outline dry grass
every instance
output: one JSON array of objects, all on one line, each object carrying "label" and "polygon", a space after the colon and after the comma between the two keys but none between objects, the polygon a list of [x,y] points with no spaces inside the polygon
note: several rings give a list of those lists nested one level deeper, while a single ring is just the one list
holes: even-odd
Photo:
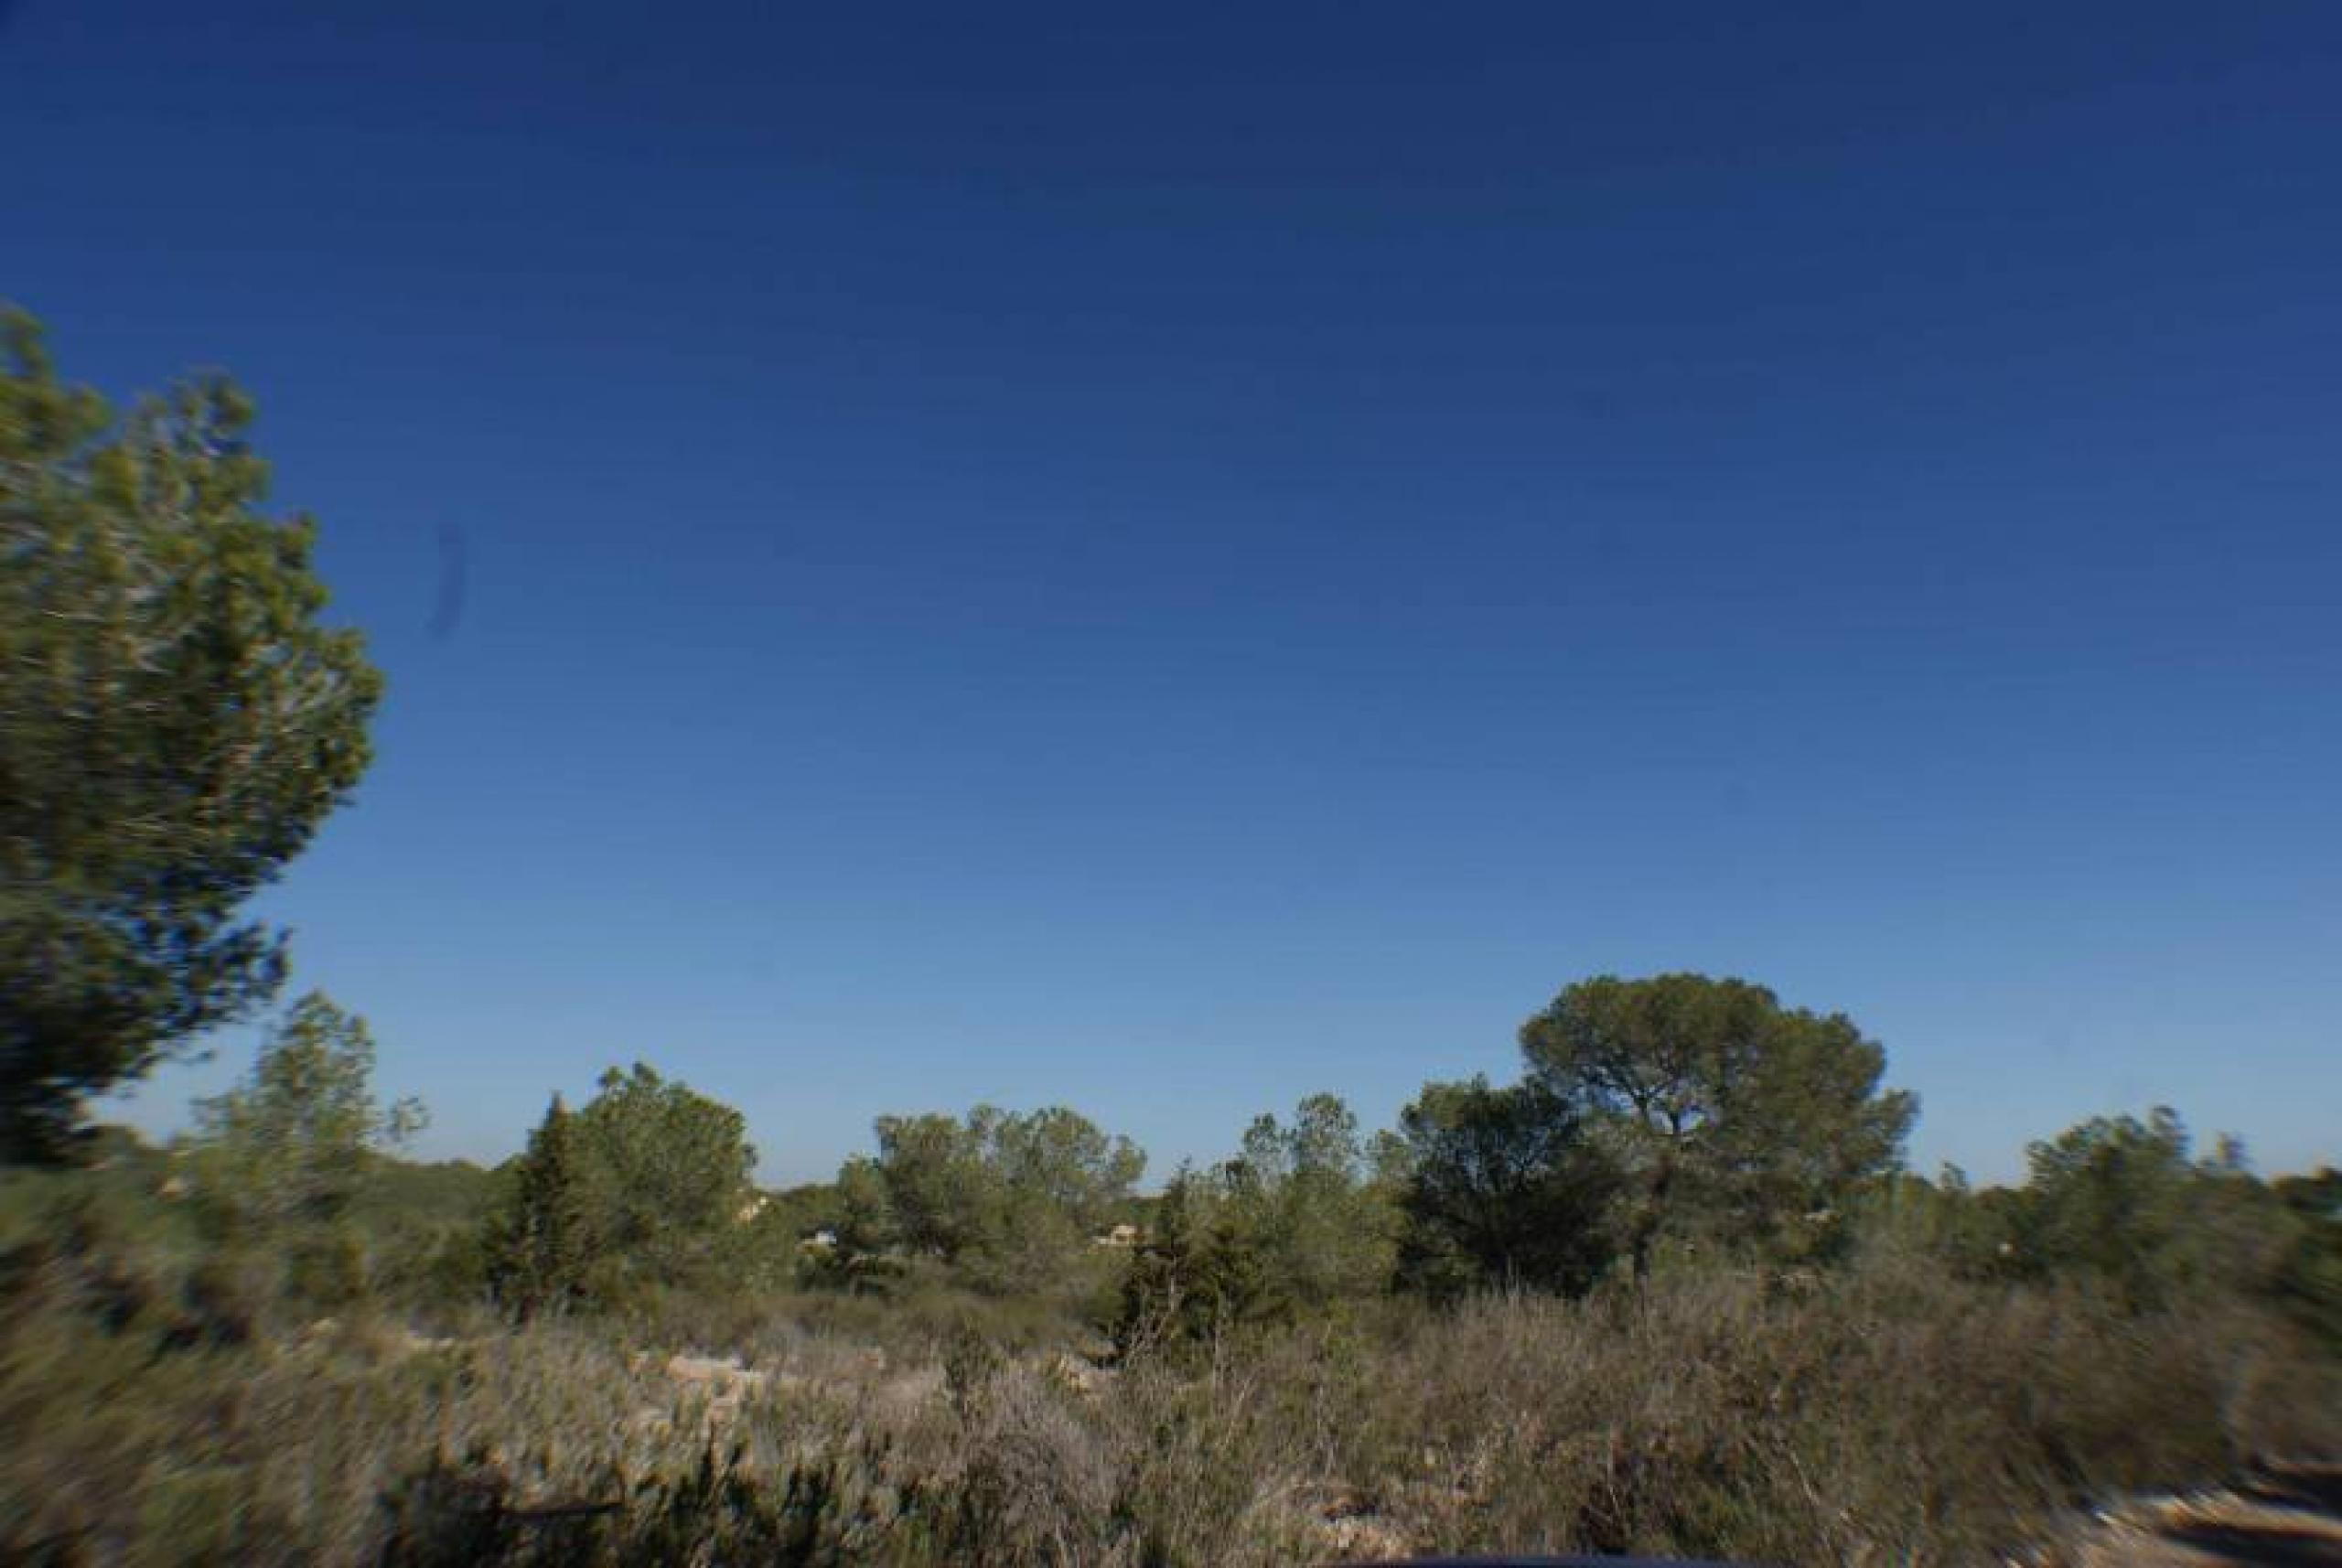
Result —
[{"label": "dry grass", "polygon": [[1955,1285],[1920,1273],[1873,1270],[1787,1294],[1752,1277],[1693,1277],[1585,1302],[1485,1300],[1440,1316],[1398,1303],[1348,1319],[1099,1369],[1026,1320],[1011,1333],[941,1308],[862,1322],[863,1308],[793,1299],[724,1308],[720,1334],[682,1336],[603,1322],[502,1329],[478,1322],[435,1341],[363,1313],[237,1345],[175,1333],[191,1309],[158,1289],[111,1317],[85,1264],[54,1259],[11,1296],[0,1373],[0,1555],[60,1563],[671,1562],[1264,1564],[1417,1552],[1616,1551],[1847,1564],[1992,1561],[2084,1499],[2206,1483],[2265,1453],[2342,1451],[2342,1393],[2333,1368],[2270,1319],[2233,1305],[2139,1318],[2084,1294]]}]

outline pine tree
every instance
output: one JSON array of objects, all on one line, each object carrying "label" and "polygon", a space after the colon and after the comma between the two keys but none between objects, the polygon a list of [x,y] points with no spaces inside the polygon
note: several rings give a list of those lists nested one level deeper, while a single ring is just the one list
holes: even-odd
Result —
[{"label": "pine tree", "polygon": [[1193,1176],[1184,1165],[1166,1186],[1147,1236],[1136,1249],[1123,1284],[1121,1306],[1112,1334],[1118,1351],[1124,1355],[1185,1336],[1198,1240],[1190,1210]]},{"label": "pine tree", "polygon": [[497,1222],[490,1247],[490,1282],[500,1300],[522,1321],[567,1302],[580,1292],[592,1249],[572,1118],[556,1093],[520,1163],[510,1206]]},{"label": "pine tree", "polygon": [[247,444],[252,402],[224,378],[203,378],[123,412],[59,377],[31,318],[0,306],[0,1160],[64,1160],[80,1149],[88,1103],[274,1001],[286,973],[285,934],[250,915],[250,900],[276,879],[365,773],[381,681],[356,632],[324,622],[328,591],[314,571],[315,525],[263,512],[268,467]]},{"label": "pine tree", "polygon": [[1295,1303],[1271,1264],[1268,1242],[1230,1195],[1230,1187],[1242,1180],[1239,1161],[1200,1174],[1183,1167],[1167,1185],[1145,1241],[1137,1250],[1125,1280],[1113,1338],[1124,1353],[1147,1346],[1183,1341],[1206,1342],[1230,1330],[1290,1316]]}]

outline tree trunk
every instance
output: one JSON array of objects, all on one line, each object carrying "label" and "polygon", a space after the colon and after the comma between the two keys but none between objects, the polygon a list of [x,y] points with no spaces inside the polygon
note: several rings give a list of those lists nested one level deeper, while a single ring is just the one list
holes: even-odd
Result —
[{"label": "tree trunk", "polygon": [[1654,1175],[1642,1212],[1638,1217],[1630,1242],[1630,1251],[1634,1279],[1638,1286],[1647,1281],[1649,1273],[1651,1254],[1665,1210],[1666,1201],[1675,1178],[1675,1165],[1671,1155],[1663,1158]]}]

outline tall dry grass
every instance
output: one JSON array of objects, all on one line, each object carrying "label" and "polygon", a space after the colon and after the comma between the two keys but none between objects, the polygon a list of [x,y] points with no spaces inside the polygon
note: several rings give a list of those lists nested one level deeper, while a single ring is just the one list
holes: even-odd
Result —
[{"label": "tall dry grass", "polygon": [[1881,1265],[1789,1286],[1752,1275],[1692,1275],[1578,1301],[1480,1299],[1441,1314],[1399,1302],[1301,1326],[1091,1367],[1024,1317],[1000,1324],[935,1307],[874,1310],[786,1298],[639,1320],[494,1326],[425,1341],[403,1322],[359,1311],[298,1326],[236,1301],[233,1279],[168,1278],[59,1251],[10,1265],[0,1378],[0,1557],[48,1563],[612,1563],[1267,1564],[1412,1552],[1626,1551],[1800,1563],[1980,1562],[2085,1498],[2212,1480],[2261,1453],[2342,1451],[2342,1388],[2334,1365],[2268,1315],[2222,1300],[2139,1316],[2088,1293],[1955,1283],[1912,1266]]}]

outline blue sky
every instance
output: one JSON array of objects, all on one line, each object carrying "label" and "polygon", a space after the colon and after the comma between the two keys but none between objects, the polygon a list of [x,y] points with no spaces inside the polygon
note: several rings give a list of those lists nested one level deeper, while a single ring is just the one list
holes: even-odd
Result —
[{"label": "blue sky", "polygon": [[[0,289],[45,317],[68,371],[117,392],[222,364],[257,393],[281,501],[320,515],[323,567],[392,680],[374,773],[266,905],[296,930],[298,972],[375,1022],[384,1087],[430,1102],[428,1153],[502,1155],[557,1088],[581,1097],[603,1065],[643,1058],[747,1111],[772,1180],[824,1176],[882,1111],[1069,1101],[1171,1162],[1227,1150],[1250,1114],[1330,1087],[1380,1122],[1426,1078],[1512,1071],[1516,1025],[1574,977],[1684,968],[1738,973],[1864,1024],[1926,1107],[1912,1155],[2008,1176],[2025,1142],[2089,1114],[2167,1101],[2280,1167],[2342,1157],[2341,726],[2342,10],[2320,4],[1865,6],[796,6],[27,0],[0,11]],[[158,1076],[130,1114],[164,1129],[250,1049],[231,1034],[213,1064]]]}]

